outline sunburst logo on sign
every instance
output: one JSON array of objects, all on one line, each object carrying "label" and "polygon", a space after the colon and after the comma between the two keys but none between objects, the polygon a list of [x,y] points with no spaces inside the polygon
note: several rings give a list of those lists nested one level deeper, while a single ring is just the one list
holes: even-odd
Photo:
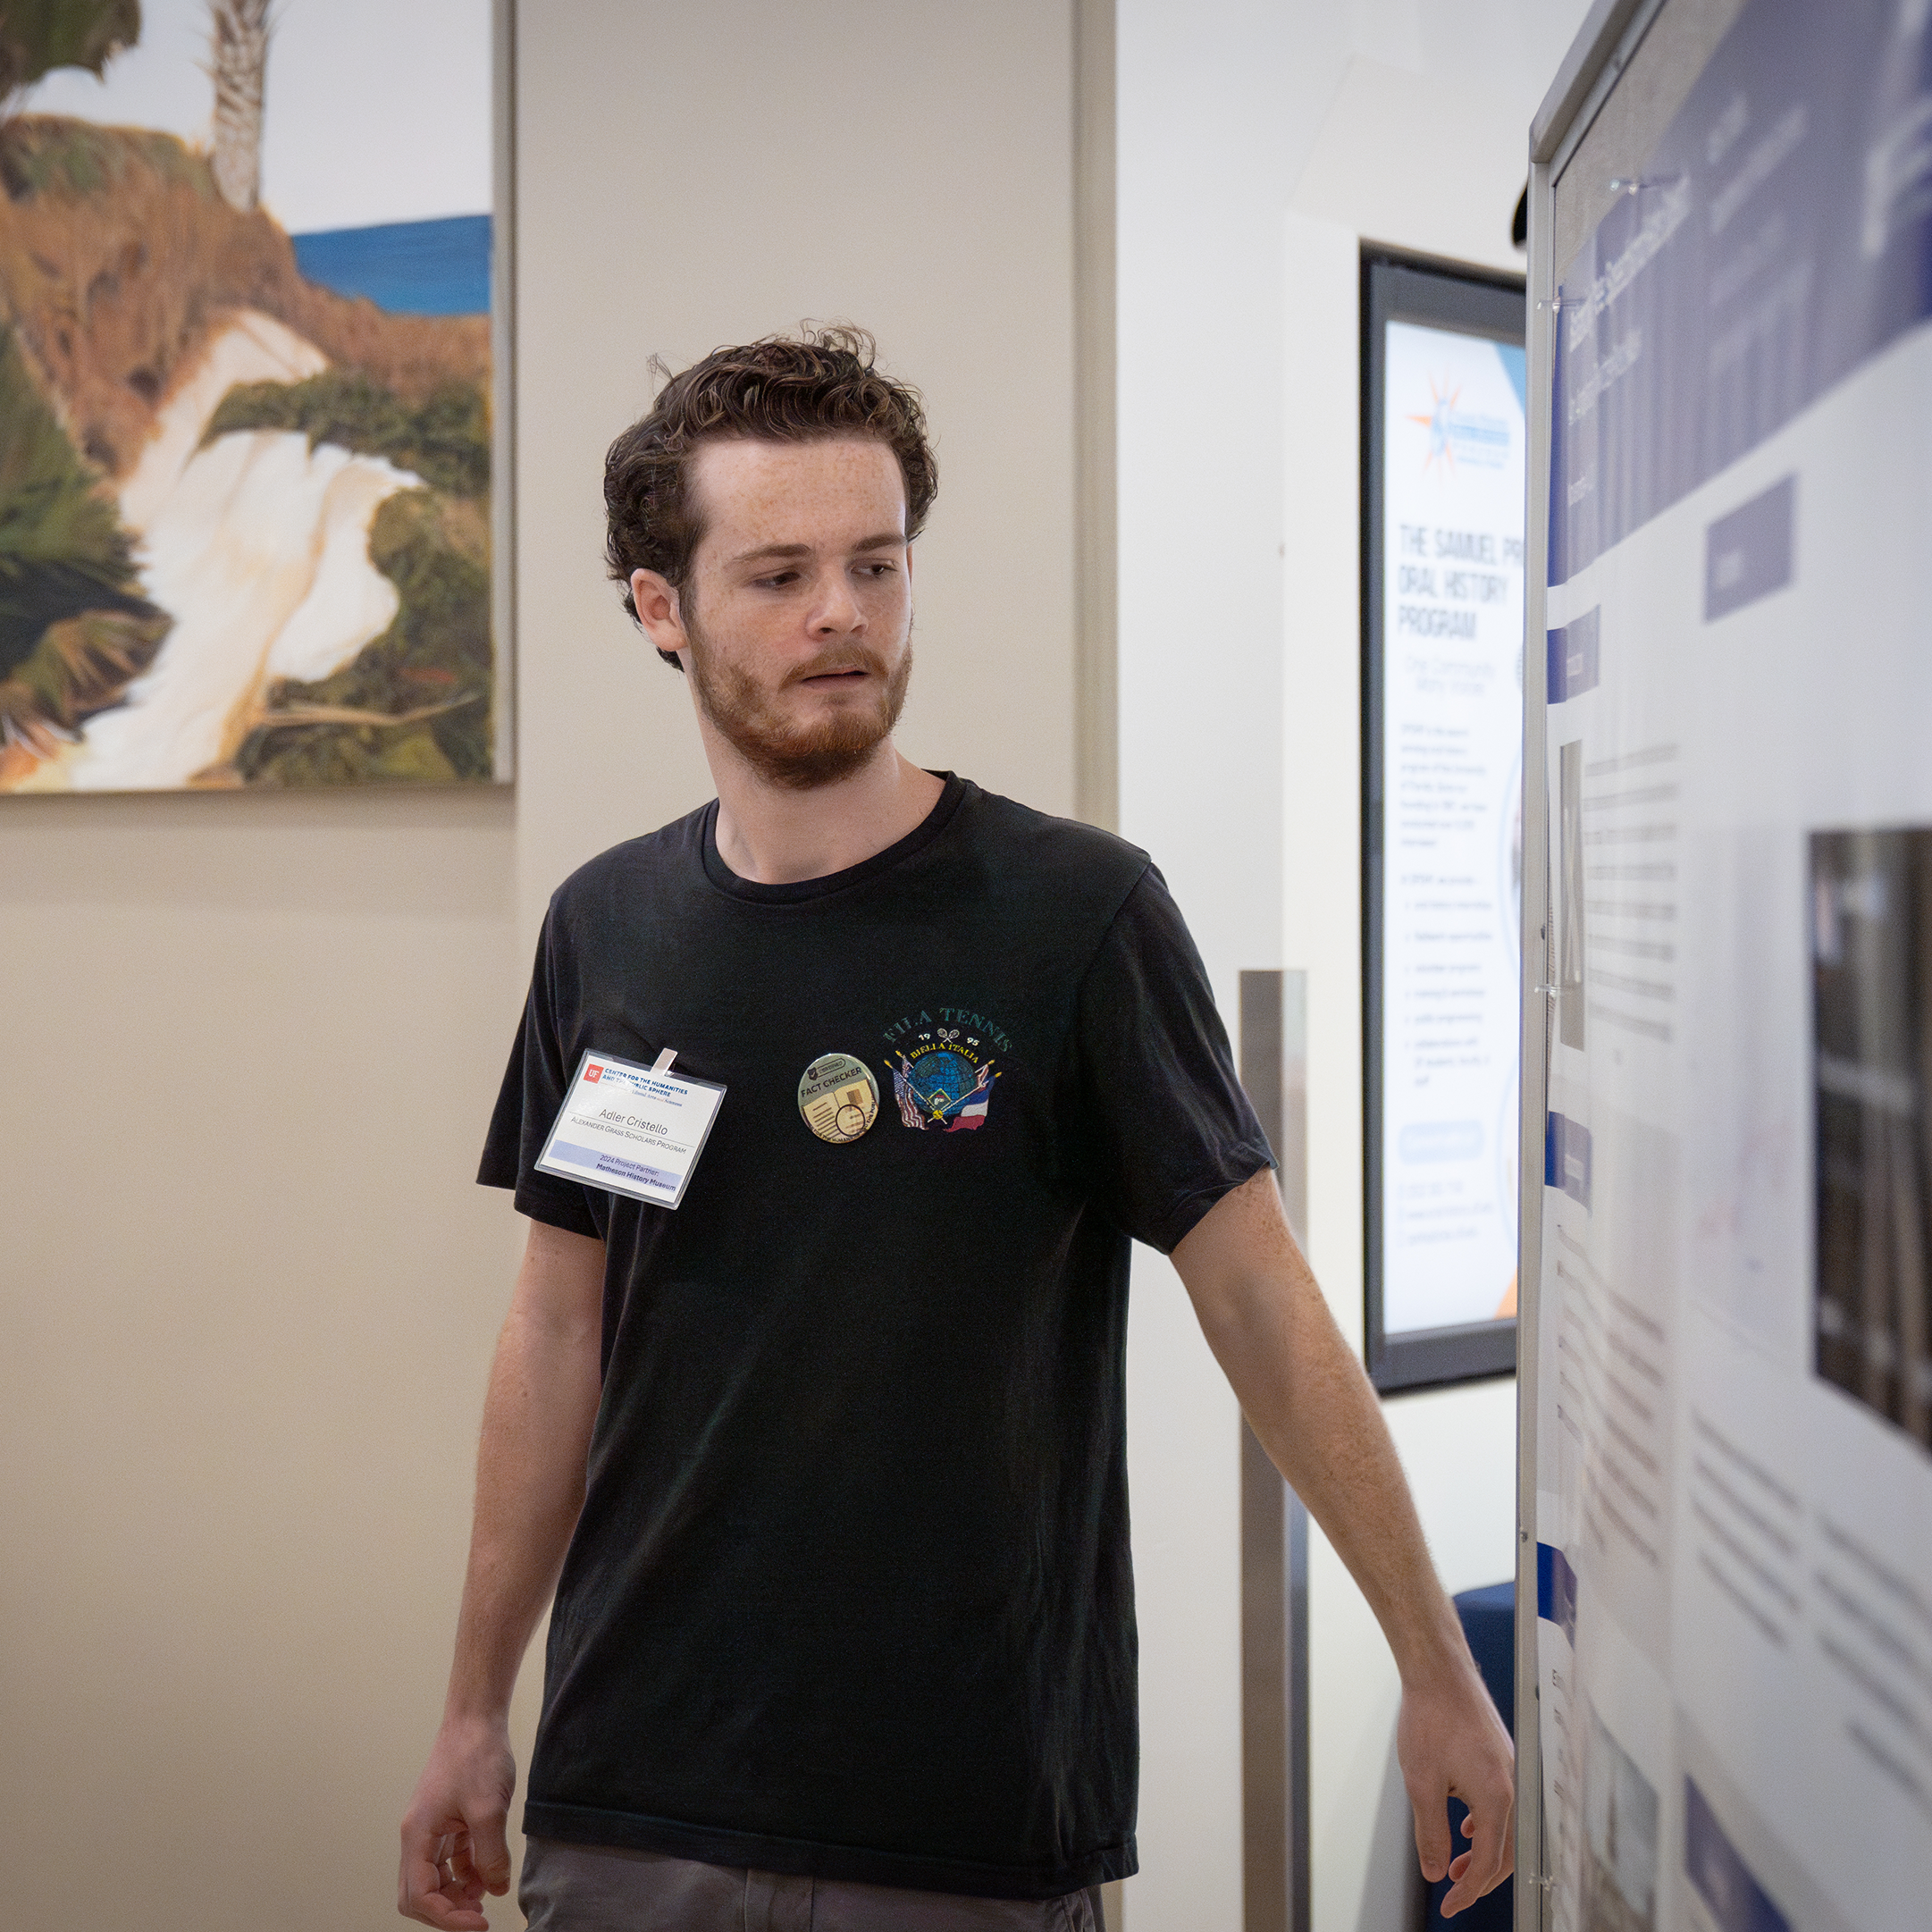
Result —
[{"label": "sunburst logo on sign", "polygon": [[1429,440],[1424,463],[1425,472],[1439,461],[1450,471],[1454,470],[1454,456],[1449,435],[1449,419],[1461,389],[1457,387],[1444,396],[1431,379],[1432,406],[1428,414],[1412,414],[1407,418],[1428,430]]},{"label": "sunburst logo on sign", "polygon": [[1463,385],[1442,386],[1430,378],[1431,405],[1427,413],[1407,413],[1405,419],[1424,429],[1428,436],[1422,466],[1425,475],[1436,468],[1452,475],[1460,466],[1485,469],[1501,469],[1508,456],[1511,433],[1509,424],[1500,417],[1460,410],[1457,407]]}]

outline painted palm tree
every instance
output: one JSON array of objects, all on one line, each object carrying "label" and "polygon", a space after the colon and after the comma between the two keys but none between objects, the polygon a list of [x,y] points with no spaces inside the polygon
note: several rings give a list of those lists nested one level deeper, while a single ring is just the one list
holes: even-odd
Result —
[{"label": "painted palm tree", "polygon": [[260,189],[260,164],[266,61],[271,33],[270,0],[208,0],[210,28],[210,73],[215,90],[211,167],[217,188],[231,206],[244,213],[256,206]]}]

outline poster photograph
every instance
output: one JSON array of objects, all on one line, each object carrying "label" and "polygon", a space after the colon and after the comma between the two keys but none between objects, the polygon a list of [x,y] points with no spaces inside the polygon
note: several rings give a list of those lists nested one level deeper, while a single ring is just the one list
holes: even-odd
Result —
[{"label": "poster photograph", "polygon": [[1584,1760],[1583,1801],[1588,1852],[1583,1869],[1582,1919],[1586,1932],[1655,1932],[1659,1807],[1656,1792],[1592,1709]]},{"label": "poster photograph", "polygon": [[1931,1039],[1927,1003],[1932,992],[1932,830],[1889,827],[1848,833],[1813,832],[1810,838],[1816,1037],[1815,1219],[1819,1374],[1932,1450],[1932,1304],[1927,1289],[1927,1256],[1932,1239]]},{"label": "poster photograph", "polygon": [[485,782],[498,776],[501,687],[491,609],[492,27],[490,0],[0,0],[0,792],[110,792]]}]

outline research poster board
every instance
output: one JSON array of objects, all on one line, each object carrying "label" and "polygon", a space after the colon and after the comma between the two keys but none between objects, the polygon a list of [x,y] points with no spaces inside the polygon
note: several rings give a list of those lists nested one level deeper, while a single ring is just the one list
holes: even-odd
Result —
[{"label": "research poster board", "polygon": [[1550,1922],[1565,1932],[1887,1932],[1932,1923],[1932,44],[1925,0],[1750,0],[1573,262],[1557,265],[1544,632],[1550,1016],[1534,1365],[1539,1745]]},{"label": "research poster board", "polygon": [[1365,654],[1365,953],[1367,964],[1367,1354],[1372,1377],[1385,1390],[1510,1371],[1515,1365],[1522,878],[1522,684],[1526,370],[1521,284],[1372,254],[1365,262],[1366,427]]}]

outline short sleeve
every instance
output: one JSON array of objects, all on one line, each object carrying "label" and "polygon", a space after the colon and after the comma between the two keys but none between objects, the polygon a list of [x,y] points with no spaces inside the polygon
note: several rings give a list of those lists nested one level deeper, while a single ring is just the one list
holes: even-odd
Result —
[{"label": "short sleeve", "polygon": [[1169,1254],[1221,1197],[1275,1162],[1267,1139],[1237,1076],[1228,1040],[1202,961],[1157,869],[1149,864],[1124,902],[1080,987],[1076,1021],[1087,1185],[1100,1205],[1133,1238]]},{"label": "short sleeve", "polygon": [[569,1074],[558,1018],[551,919],[547,919],[540,939],[529,993],[491,1122],[478,1172],[479,1184],[512,1189],[517,1210],[537,1221],[595,1239],[603,1239],[586,1189],[578,1183],[538,1172],[535,1165],[563,1100]]}]

